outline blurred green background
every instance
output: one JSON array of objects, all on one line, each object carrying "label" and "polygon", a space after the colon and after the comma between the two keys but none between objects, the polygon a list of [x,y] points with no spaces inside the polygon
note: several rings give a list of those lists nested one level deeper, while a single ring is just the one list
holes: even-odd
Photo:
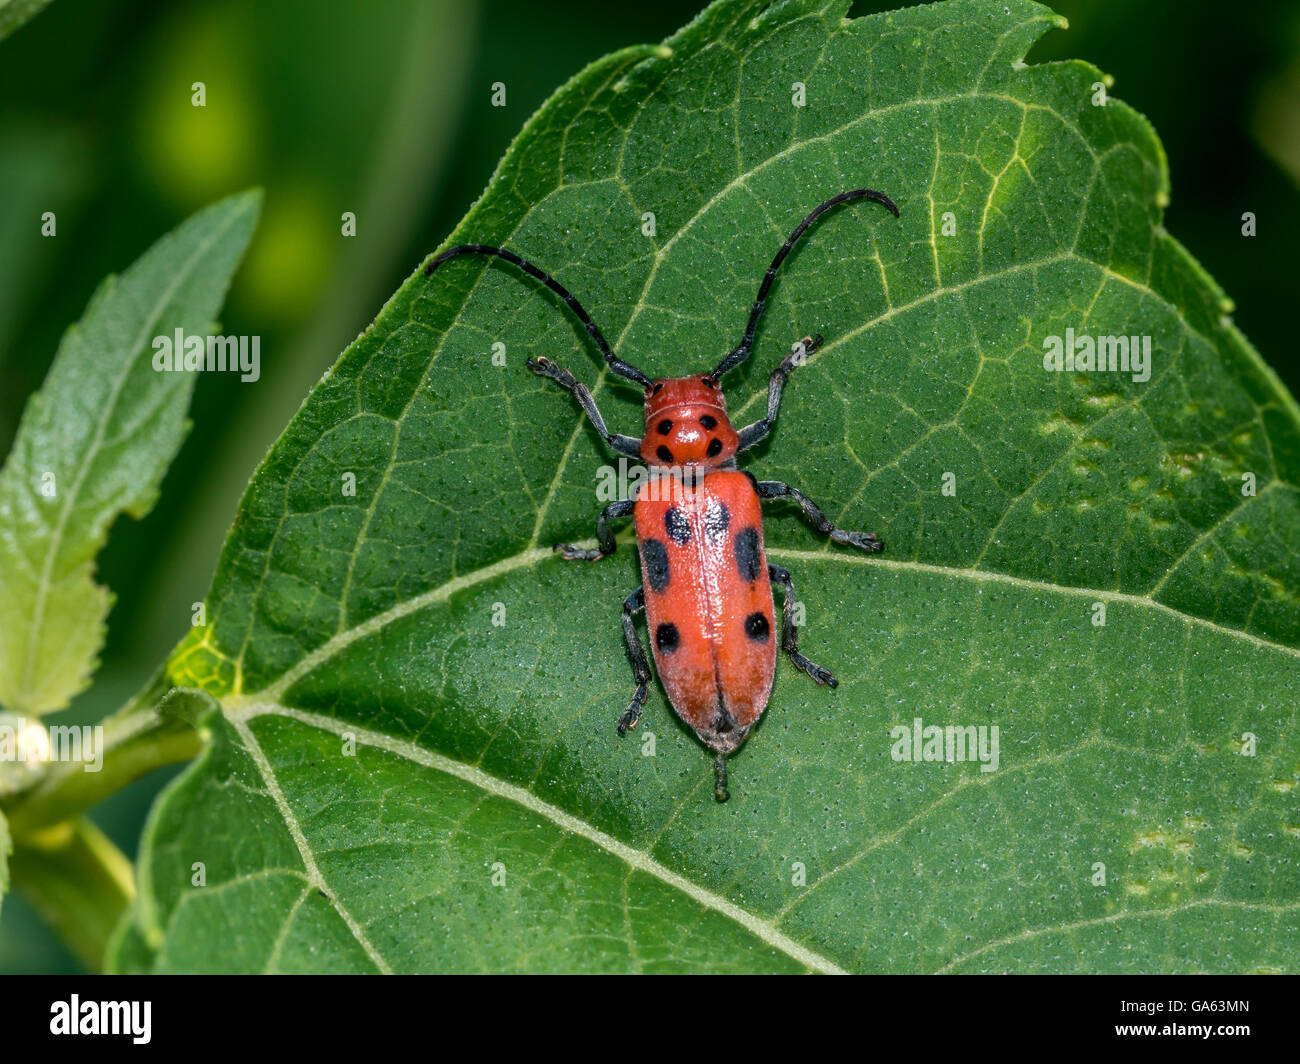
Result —
[{"label": "blurred green background", "polygon": [[[7,452],[24,402],[44,378],[63,330],[79,317],[93,288],[201,205],[252,184],[267,190],[262,223],[226,304],[223,332],[262,336],[262,379],[256,388],[213,374],[198,382],[192,414],[195,427],[166,479],[158,506],[144,521],[119,521],[99,564],[100,577],[117,595],[100,672],[62,720],[92,722],[136,691],[189,625],[190,603],[202,598],[246,479],[314,383],[418,262],[444,238],[480,192],[518,128],[555,88],[591,60],[627,44],[662,40],[697,13],[697,0],[662,0],[651,9],[576,0],[327,0],[188,0],[57,0],[0,46],[0,451]],[[1116,78],[1111,92],[1149,116],[1168,150],[1173,190],[1165,222],[1237,301],[1236,320],[1294,392],[1300,385],[1300,358],[1288,327],[1296,286],[1293,250],[1300,245],[1300,3],[1274,0],[1232,6],[1172,0],[1057,0],[1071,30],[1052,33],[1031,52],[1030,62],[1085,57]],[[17,894],[6,899],[0,919],[0,972],[76,971],[78,965]],[[150,801],[173,769],[139,781],[95,811],[94,820],[131,856]],[[40,216],[57,215],[57,238],[40,237]],[[354,239],[339,234],[343,211],[358,215]],[[508,107],[491,107],[491,85],[506,83]],[[206,83],[207,107],[190,106],[194,81]],[[1258,236],[1241,236],[1244,211],[1256,213]],[[854,15],[898,6],[857,2]]]}]

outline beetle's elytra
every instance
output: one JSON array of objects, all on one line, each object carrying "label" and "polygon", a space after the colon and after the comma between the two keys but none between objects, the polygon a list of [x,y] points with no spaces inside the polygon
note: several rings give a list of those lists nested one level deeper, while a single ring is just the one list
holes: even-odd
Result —
[{"label": "beetle's elytra", "polygon": [[557,383],[574,396],[606,443],[617,453],[644,461],[652,473],[635,498],[608,504],[596,520],[597,547],[589,550],[563,543],[555,548],[568,560],[600,560],[616,551],[609,521],[633,515],[644,583],[623,601],[623,626],[636,688],[630,704],[617,723],[620,736],[639,721],[652,675],[633,618],[644,609],[655,663],[674,711],[715,754],[715,797],[728,800],[726,757],[740,746],[767,706],[774,675],[777,633],[771,584],[775,580],[785,590],[779,641],[795,666],[821,685],[837,686],[830,672],[799,654],[795,618],[795,593],[790,573],[765,561],[760,503],[763,499],[788,498],[797,503],[816,528],[836,542],[878,553],[884,546],[873,534],[836,529],[818,506],[797,489],[782,482],[758,480],[737,468],[736,456],[766,437],[776,420],[786,379],[823,341],[820,335],[802,339],[770,375],[766,417],[738,430],[731,425],[720,386],[722,375],[746,361],[777,270],[799,238],[826,211],[849,200],[870,199],[899,214],[890,197],[872,189],[855,189],[825,200],[803,219],[777,253],[762,281],[741,342],[708,374],[653,380],[616,355],[582,305],[550,275],[509,250],[485,245],[457,245],[437,255],[424,270],[427,276],[451,258],[471,254],[496,257],[513,264],[554,291],[582,322],[613,372],[645,388],[642,439],[610,433],[589,389],[543,356],[527,361],[528,369]]}]

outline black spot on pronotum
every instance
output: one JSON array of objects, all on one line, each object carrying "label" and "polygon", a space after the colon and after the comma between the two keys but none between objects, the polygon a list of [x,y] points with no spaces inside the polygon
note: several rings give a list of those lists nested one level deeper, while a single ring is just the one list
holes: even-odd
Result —
[{"label": "black spot on pronotum", "polygon": [[657,626],[655,637],[656,647],[660,652],[671,653],[678,648],[680,639],[678,629],[672,623],[662,623]]},{"label": "black spot on pronotum", "polygon": [[721,451],[723,446],[721,440],[717,438],[713,438],[710,442],[707,449],[707,455],[710,457],[716,457]]},{"label": "black spot on pronotum", "polygon": [[663,462],[671,464],[674,461],[672,453],[668,447],[661,445],[656,450],[657,457]]},{"label": "black spot on pronotum", "polygon": [[752,640],[759,642],[766,642],[770,635],[770,622],[763,612],[754,612],[747,617],[744,623],[746,635]]},{"label": "black spot on pronotum", "polygon": [[726,504],[713,499],[709,504],[705,514],[704,523],[706,539],[711,543],[717,544],[725,538],[730,522],[730,514]]},{"label": "black spot on pronotum", "polygon": [[717,424],[717,420],[713,417],[709,415],[704,415],[699,419],[701,426],[710,431],[715,428]]},{"label": "black spot on pronotum", "polygon": [[663,592],[668,585],[670,578],[669,563],[666,547],[661,541],[654,539],[645,539],[641,545],[641,553],[647,580],[652,590],[657,593]]},{"label": "black spot on pronotum", "polygon": [[665,419],[660,421],[657,427],[657,430],[660,435],[667,435],[672,428],[673,423],[670,419]]},{"label": "black spot on pronotum", "polygon": [[738,532],[735,537],[734,548],[738,570],[742,579],[750,584],[756,580],[761,570],[759,548],[759,533],[756,527],[750,526]]},{"label": "black spot on pronotum", "polygon": [[683,545],[689,542],[691,538],[691,531],[689,523],[680,509],[672,506],[665,514],[665,523],[666,531],[676,545]]}]

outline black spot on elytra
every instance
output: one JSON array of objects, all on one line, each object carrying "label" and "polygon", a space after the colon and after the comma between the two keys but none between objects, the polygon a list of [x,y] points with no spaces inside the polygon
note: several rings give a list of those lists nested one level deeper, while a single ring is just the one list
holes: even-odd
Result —
[{"label": "black spot on elytra", "polygon": [[756,580],[761,570],[759,547],[759,533],[756,527],[748,526],[735,535],[734,548],[738,570],[742,579],[750,584]]},{"label": "black spot on elytra", "polygon": [[661,541],[654,539],[646,539],[641,544],[641,554],[645,569],[647,581],[654,592],[662,593],[668,585],[670,578],[669,563],[666,547]]},{"label": "black spot on elytra", "polygon": [[721,440],[717,438],[713,438],[710,442],[707,449],[707,455],[710,457],[716,457],[721,451],[723,446]]},{"label": "black spot on elytra", "polygon": [[699,419],[701,424],[705,429],[710,431],[716,427],[717,423],[716,419],[709,415],[704,415]]},{"label": "black spot on elytra", "polygon": [[767,642],[770,635],[770,622],[763,612],[754,612],[747,617],[744,624],[746,635],[752,640],[759,642]]},{"label": "black spot on elytra", "polygon": [[670,419],[665,419],[660,421],[657,427],[657,430],[660,435],[666,435],[671,431],[673,423]]},{"label": "black spot on elytra", "polygon": [[716,500],[711,500],[705,514],[704,522],[706,539],[711,543],[716,544],[722,541],[726,536],[730,521],[730,513],[725,504]]},{"label": "black spot on elytra", "polygon": [[668,534],[675,544],[683,545],[689,542],[691,538],[691,531],[688,521],[679,508],[673,506],[665,513],[665,526]]},{"label": "black spot on elytra", "polygon": [[668,447],[661,445],[656,449],[656,455],[662,462],[670,464],[674,461],[672,453]]},{"label": "black spot on elytra", "polygon": [[678,629],[672,623],[662,623],[657,627],[655,636],[656,646],[660,652],[671,653],[678,648],[680,640]]}]

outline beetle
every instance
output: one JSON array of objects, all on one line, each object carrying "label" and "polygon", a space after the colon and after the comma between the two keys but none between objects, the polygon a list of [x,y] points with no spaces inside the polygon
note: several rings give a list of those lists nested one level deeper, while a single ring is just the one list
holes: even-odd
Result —
[{"label": "beetle", "polygon": [[589,388],[543,355],[527,360],[528,369],[572,394],[604,441],[616,453],[645,462],[650,474],[632,499],[613,501],[596,518],[596,548],[557,543],[554,549],[567,560],[597,561],[616,552],[610,522],[633,516],[643,582],[623,603],[622,622],[635,688],[630,704],[617,723],[620,736],[639,723],[652,675],[634,622],[644,610],[658,674],[675,712],[714,753],[715,799],[728,800],[727,757],[742,745],[768,705],[775,667],[773,582],[784,588],[780,642],[793,664],[821,686],[837,687],[832,673],[799,653],[795,588],[788,570],[765,561],[761,501],[792,499],[817,529],[835,542],[875,553],[885,546],[874,534],[837,529],[818,505],[791,484],[760,480],[737,467],[736,456],[766,438],[776,421],[786,380],[824,341],[820,335],[805,337],[794,345],[769,378],[766,416],[738,430],[730,424],[720,378],[750,357],[755,334],[779,267],[805,232],[823,214],[844,202],[865,199],[880,203],[898,218],[899,208],[882,192],[864,188],[845,191],[822,202],[799,223],[774,257],[761,283],[741,341],[709,372],[684,377],[653,379],[615,354],[598,327],[575,297],[546,272],[508,249],[480,244],[457,245],[440,253],[424,268],[426,277],[456,256],[479,255],[503,259],[547,287],[569,307],[598,347],[610,371],[645,388],[641,439],[610,432]]}]

